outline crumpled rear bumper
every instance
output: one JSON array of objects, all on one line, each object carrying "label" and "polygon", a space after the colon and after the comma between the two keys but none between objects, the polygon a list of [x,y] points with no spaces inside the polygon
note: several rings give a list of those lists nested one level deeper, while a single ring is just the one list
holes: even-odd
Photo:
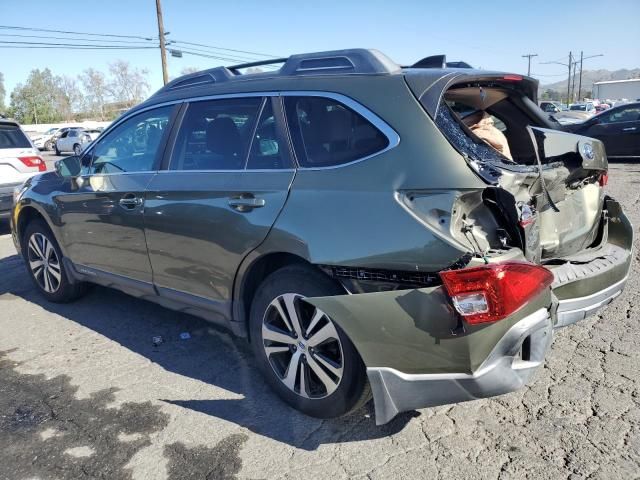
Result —
[{"label": "crumpled rear bumper", "polygon": [[473,374],[454,373],[432,374],[406,374],[391,368],[368,368],[367,372],[375,400],[376,424],[386,423],[401,412],[416,409],[460,402],[495,396],[515,391],[527,383],[533,374],[542,364],[553,337],[553,330],[550,315],[546,309],[540,309],[524,318],[511,327],[495,346],[481,366]]},{"label": "crumpled rear bumper", "polygon": [[602,241],[598,247],[586,250],[568,259],[566,263],[549,267],[555,277],[552,289],[557,301],[557,307],[553,313],[556,319],[555,328],[569,325],[593,315],[622,293],[626,284],[633,256],[633,227],[615,200],[608,197],[605,201],[605,212]]}]

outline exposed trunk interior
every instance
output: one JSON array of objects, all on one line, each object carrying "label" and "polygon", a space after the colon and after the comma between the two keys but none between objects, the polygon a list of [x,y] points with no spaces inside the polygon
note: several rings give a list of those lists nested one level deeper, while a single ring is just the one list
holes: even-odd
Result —
[{"label": "exposed trunk interior", "polygon": [[575,254],[592,245],[598,236],[604,198],[601,186],[606,181],[607,161],[603,146],[599,141],[551,129],[540,113],[536,104],[518,86],[518,82],[497,80],[454,84],[445,93],[436,114],[436,123],[443,133],[465,158],[474,170],[491,185],[482,195],[482,203],[491,210],[499,226],[492,229],[479,217],[475,220],[471,214],[461,219],[462,236],[474,239],[469,242],[477,253],[484,249],[502,249],[514,246],[521,248],[530,261],[545,262]]}]

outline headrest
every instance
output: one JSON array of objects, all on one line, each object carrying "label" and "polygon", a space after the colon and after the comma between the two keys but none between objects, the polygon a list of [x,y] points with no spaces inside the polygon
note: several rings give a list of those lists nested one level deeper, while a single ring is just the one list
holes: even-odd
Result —
[{"label": "headrest", "polygon": [[231,118],[227,117],[219,117],[210,122],[206,128],[206,139],[207,149],[211,152],[227,156],[241,153],[240,152],[242,142],[240,134],[235,124]]}]

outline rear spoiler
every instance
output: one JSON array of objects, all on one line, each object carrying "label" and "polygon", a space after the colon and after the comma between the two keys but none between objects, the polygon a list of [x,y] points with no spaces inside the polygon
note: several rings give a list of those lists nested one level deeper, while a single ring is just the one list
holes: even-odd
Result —
[{"label": "rear spoiler", "polygon": [[448,68],[468,68],[470,69],[474,67],[463,61],[447,62],[446,55],[432,55],[424,58],[415,63],[407,68],[441,68],[439,69]]}]

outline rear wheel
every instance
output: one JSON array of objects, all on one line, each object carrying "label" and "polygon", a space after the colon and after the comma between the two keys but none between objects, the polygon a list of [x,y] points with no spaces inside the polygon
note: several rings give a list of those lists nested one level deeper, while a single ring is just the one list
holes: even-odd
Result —
[{"label": "rear wheel", "polygon": [[290,266],[277,271],[268,277],[259,288],[252,304],[250,322],[252,346],[261,369],[271,386],[281,398],[295,408],[313,417],[330,418],[345,415],[359,408],[371,398],[364,364],[351,341],[335,322],[321,310],[304,301],[306,297],[328,296],[344,293],[329,279],[313,269],[301,266]]},{"label": "rear wheel", "polygon": [[85,285],[81,283],[71,283],[63,261],[63,256],[58,244],[48,226],[40,220],[35,220],[27,225],[23,239],[23,256],[26,262],[29,274],[40,292],[47,300],[58,303],[65,303],[76,299],[85,292]]}]

